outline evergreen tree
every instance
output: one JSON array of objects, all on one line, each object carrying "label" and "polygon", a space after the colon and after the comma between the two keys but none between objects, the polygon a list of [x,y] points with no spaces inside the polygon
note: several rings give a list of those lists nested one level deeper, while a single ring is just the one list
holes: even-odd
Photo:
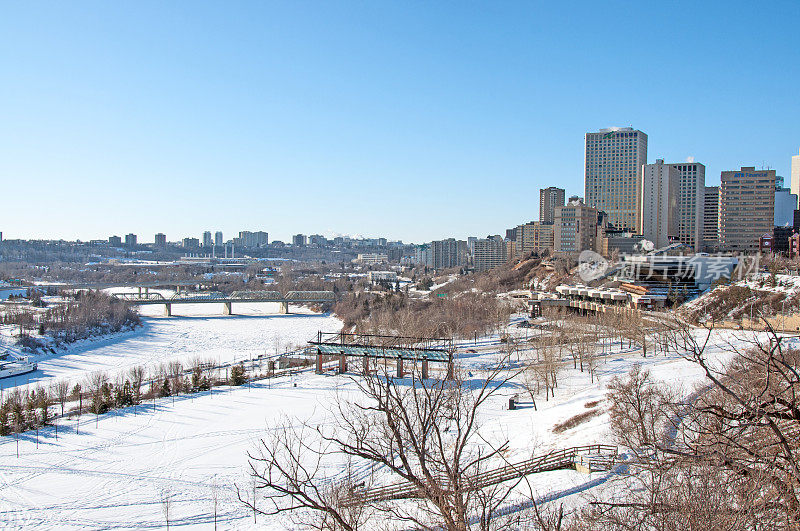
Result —
[{"label": "evergreen tree", "polygon": [[160,391],[159,396],[161,397],[165,397],[170,396],[171,392],[170,386],[168,378],[165,378],[161,388]]},{"label": "evergreen tree", "polygon": [[241,385],[246,382],[245,370],[242,362],[238,365],[236,365],[231,368],[230,378],[231,380],[231,384],[237,386]]}]

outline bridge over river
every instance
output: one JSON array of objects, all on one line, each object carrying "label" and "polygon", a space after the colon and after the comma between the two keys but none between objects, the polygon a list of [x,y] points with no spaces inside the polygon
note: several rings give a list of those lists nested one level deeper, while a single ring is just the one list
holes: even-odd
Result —
[{"label": "bridge over river", "polygon": [[258,302],[276,302],[280,304],[280,313],[284,314],[289,313],[289,304],[330,303],[335,301],[335,294],[330,291],[289,291],[285,295],[278,291],[235,291],[229,294],[214,291],[208,292],[179,292],[167,297],[157,292],[150,292],[148,288],[132,293],[117,293],[112,296],[138,306],[158,304],[164,305],[166,316],[172,316],[172,304],[219,303],[223,304],[223,315],[233,315],[233,302],[249,303]]}]

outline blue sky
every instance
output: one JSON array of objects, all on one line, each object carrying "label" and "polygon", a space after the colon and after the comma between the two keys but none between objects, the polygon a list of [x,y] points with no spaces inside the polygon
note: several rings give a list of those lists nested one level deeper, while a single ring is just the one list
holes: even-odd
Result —
[{"label": "blue sky", "polygon": [[788,179],[790,159],[800,149],[800,2],[346,2],[97,2],[0,2],[0,229],[6,238],[99,238],[132,232],[151,242],[155,232],[165,232],[170,240],[220,229],[230,238],[240,230],[267,230],[271,239],[288,240],[292,233],[358,234],[419,242],[446,237],[486,236],[538,217],[538,188],[554,185],[583,196],[583,133],[610,126],[632,126],[649,134],[649,160],[683,161],[690,156],[707,165],[707,183],[717,184],[720,171],[747,165],[770,166]]}]

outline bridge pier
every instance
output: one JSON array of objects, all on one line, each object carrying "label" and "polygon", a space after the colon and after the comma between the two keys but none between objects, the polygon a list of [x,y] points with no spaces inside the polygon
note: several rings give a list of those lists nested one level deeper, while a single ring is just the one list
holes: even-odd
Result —
[{"label": "bridge pier", "polygon": [[323,369],[322,356],[320,349],[317,349],[316,360],[316,364],[315,373],[317,374],[321,374],[323,373]]},{"label": "bridge pier", "polygon": [[165,303],[164,308],[164,314],[166,317],[170,317],[172,316],[171,305],[172,307],[171,303]]},{"label": "bridge pier", "polygon": [[428,359],[423,359],[422,362],[422,379],[424,380],[428,379],[429,375]]},{"label": "bridge pier", "polygon": [[366,354],[363,357],[363,372],[364,376],[368,376],[369,374],[369,358]]},{"label": "bridge pier", "polygon": [[223,313],[223,315],[233,315],[232,310],[232,302],[224,302]]},{"label": "bridge pier", "polygon": [[343,374],[347,372],[347,363],[346,356],[343,352],[340,354],[339,361],[339,374]]},{"label": "bridge pier", "polygon": [[279,314],[288,314],[289,312],[289,302],[287,301],[283,301],[279,303],[280,305],[279,310]]},{"label": "bridge pier", "polygon": [[404,375],[403,366],[403,359],[399,357],[398,357],[397,361],[396,372],[396,377],[401,379]]}]

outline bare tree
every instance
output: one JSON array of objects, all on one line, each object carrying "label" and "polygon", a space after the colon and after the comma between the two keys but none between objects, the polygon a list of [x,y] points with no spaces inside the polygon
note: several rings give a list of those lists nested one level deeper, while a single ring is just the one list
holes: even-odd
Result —
[{"label": "bare tree", "polygon": [[160,489],[159,495],[159,499],[163,516],[164,516],[167,531],[169,529],[170,521],[170,515],[172,500],[172,495],[168,487]]},{"label": "bare tree", "polygon": [[64,411],[65,405],[70,393],[70,385],[68,380],[58,380],[54,385],[54,393],[60,405],[61,411],[61,415],[64,416]]},{"label": "bare tree", "polygon": [[[263,491],[266,503],[257,508],[259,513],[277,514],[305,509],[319,514],[324,525],[319,528],[352,530],[366,525],[372,510],[385,512],[396,518],[425,527],[434,522],[449,530],[466,530],[469,526],[469,514],[480,506],[487,493],[476,482],[476,474],[498,459],[506,443],[490,445],[488,451],[478,451],[478,412],[500,386],[519,372],[510,369],[506,359],[489,371],[485,380],[476,390],[463,385],[459,376],[454,380],[422,381],[413,370],[411,382],[391,378],[387,375],[353,380],[361,398],[352,401],[341,395],[334,406],[335,426],[313,427],[309,425],[279,427],[261,443],[257,452],[250,454],[251,474],[259,480],[258,489]],[[364,498],[359,494],[368,481],[354,476],[331,482],[322,475],[329,460],[343,458],[348,462],[369,463],[384,469],[397,481],[411,489],[418,501],[412,510],[388,500]],[[490,496],[493,500],[506,497],[513,486],[506,485]],[[240,493],[238,498],[254,509]]]},{"label": "bare tree", "polygon": [[142,366],[135,366],[130,368],[128,372],[132,388],[134,404],[138,404],[141,400],[141,388],[145,375],[145,368]]}]

